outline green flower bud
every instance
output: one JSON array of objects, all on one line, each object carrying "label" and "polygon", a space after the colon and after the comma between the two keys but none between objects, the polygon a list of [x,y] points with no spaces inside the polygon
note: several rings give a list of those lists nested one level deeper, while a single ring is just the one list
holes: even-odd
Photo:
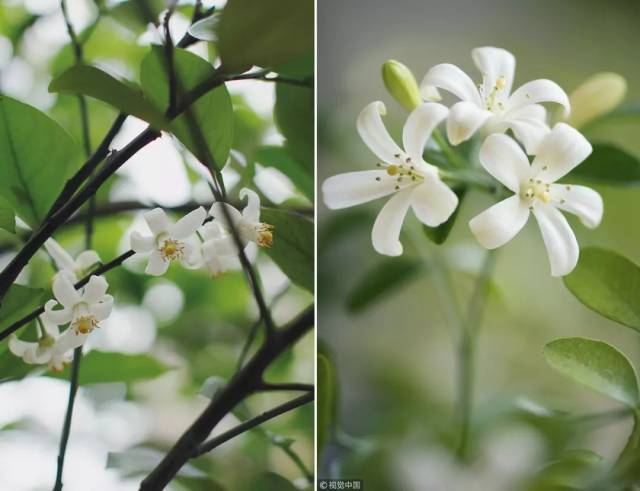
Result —
[{"label": "green flower bud", "polygon": [[625,78],[615,73],[606,72],[593,75],[584,82],[569,96],[571,107],[571,113],[567,120],[568,123],[576,128],[582,127],[587,123],[600,116],[609,112],[619,105],[625,97],[627,89],[627,84]]},{"label": "green flower bud", "polygon": [[402,105],[406,109],[411,111],[420,104],[422,100],[416,79],[413,74],[406,66],[399,62],[394,60],[389,60],[382,65],[382,76],[385,86],[394,99]]}]

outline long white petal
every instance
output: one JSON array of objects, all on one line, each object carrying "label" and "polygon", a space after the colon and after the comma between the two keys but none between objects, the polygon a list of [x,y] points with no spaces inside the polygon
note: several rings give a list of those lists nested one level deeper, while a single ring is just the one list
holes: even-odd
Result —
[{"label": "long white petal", "polygon": [[165,273],[169,266],[170,261],[164,260],[159,251],[155,250],[150,254],[147,266],[145,270],[145,273],[150,275],[159,276]]},{"label": "long white petal", "polygon": [[589,187],[577,185],[551,184],[551,196],[554,203],[557,207],[563,210],[576,215],[585,226],[589,228],[595,228],[600,224],[603,214],[603,200],[599,193]]},{"label": "long white petal", "polygon": [[588,140],[577,130],[564,123],[558,123],[554,127],[544,138],[539,145],[536,156],[532,164],[533,171],[539,174],[540,178],[546,182],[553,182],[567,174],[575,167],[585,160],[588,155],[592,152],[592,147]]},{"label": "long white petal", "polygon": [[169,220],[165,212],[160,208],[156,208],[144,213],[144,218],[150,230],[154,236],[167,232],[170,224]]},{"label": "long white petal", "polygon": [[483,76],[483,85],[485,94],[489,94],[496,84],[497,79],[503,76],[505,85],[502,89],[501,93],[506,94],[510,93],[514,78],[516,61],[514,55],[504,49],[493,47],[482,47],[471,50],[472,58],[476,66]]},{"label": "long white petal", "polygon": [[137,253],[145,253],[150,251],[154,248],[155,244],[155,240],[153,236],[144,236],[137,231],[131,232],[130,241],[130,245],[133,250]]},{"label": "long white petal", "polygon": [[403,248],[399,240],[400,231],[408,209],[411,203],[414,187],[400,191],[392,197],[391,197],[379,213],[374,224],[372,232],[372,241],[374,248],[378,253],[391,256],[397,256],[402,254]]},{"label": "long white petal", "polygon": [[188,237],[195,233],[196,230],[201,226],[207,215],[206,211],[203,207],[199,207],[192,211],[180,219],[174,224],[169,227],[169,234],[172,238],[179,239],[183,239]]},{"label": "long white petal", "polygon": [[50,238],[45,241],[45,247],[47,251],[54,261],[58,270],[67,270],[73,272],[75,268],[75,262],[71,256],[52,238]]},{"label": "long white petal", "polygon": [[386,163],[391,163],[398,162],[398,157],[395,157],[404,153],[392,139],[382,121],[381,115],[386,114],[386,107],[381,101],[375,101],[366,106],[361,112],[357,119],[357,130],[364,142],[377,157]]},{"label": "long white petal", "polygon": [[93,303],[89,305],[89,310],[90,314],[94,316],[99,322],[109,317],[113,308],[114,300],[111,295],[104,295],[100,302]]},{"label": "long white petal", "polygon": [[27,350],[31,349],[35,349],[39,344],[32,342],[28,342],[20,340],[14,333],[9,340],[9,348],[12,353],[18,357],[22,357]]},{"label": "long white petal", "polygon": [[100,258],[97,252],[93,250],[87,250],[82,252],[76,257],[75,262],[75,266],[79,269],[86,270],[91,267],[100,262]]},{"label": "long white petal", "polygon": [[432,86],[445,90],[457,96],[460,100],[475,103],[478,107],[482,107],[482,101],[477,87],[469,76],[458,67],[452,64],[445,63],[434,66],[427,72],[420,85],[421,87]]},{"label": "long white petal", "polygon": [[77,291],[69,277],[65,275],[57,275],[54,280],[52,288],[54,295],[58,302],[65,307],[71,308],[72,307],[81,301],[81,297],[80,292]]},{"label": "long white petal", "polygon": [[222,237],[225,233],[220,224],[216,221],[212,221],[204,224],[200,231],[200,235],[205,239],[203,240],[216,239]]},{"label": "long white petal", "polygon": [[49,300],[45,305],[45,316],[47,321],[54,323],[58,325],[63,325],[68,323],[72,321],[73,316],[73,312],[71,308],[65,308],[54,310],[54,308],[59,304],[54,300]]},{"label": "long white petal", "polygon": [[83,296],[83,300],[88,303],[94,303],[99,301],[105,294],[108,288],[108,283],[104,277],[100,276],[92,275],[84,289]]},{"label": "long white petal", "polygon": [[248,188],[244,188],[240,190],[239,195],[240,199],[247,197],[247,204],[242,212],[243,217],[247,220],[251,222],[259,222],[260,218],[260,199],[258,194],[254,191]]},{"label": "long white petal", "polygon": [[322,189],[323,199],[327,207],[331,209],[342,209],[371,201],[388,195],[394,192],[397,184],[396,179],[388,175],[386,171],[382,170],[369,170],[363,171],[349,172],[330,177],[323,182]]},{"label": "long white petal", "polygon": [[562,214],[554,205],[537,202],[534,206],[533,212],[537,220],[547,251],[551,267],[551,272],[552,276],[563,276],[571,272],[577,263],[579,255],[579,247],[575,236],[566,219]]},{"label": "long white petal", "polygon": [[421,162],[425,145],[434,129],[447,117],[448,109],[443,105],[436,103],[426,103],[420,105],[413,110],[407,119],[403,129],[403,144],[406,152],[415,162]]},{"label": "long white petal", "polygon": [[46,316],[42,316],[42,326],[47,335],[51,336],[52,338],[57,339],[60,333],[59,329],[57,324],[54,323],[49,321],[49,320]]},{"label": "long white petal", "polygon": [[547,111],[545,107],[539,104],[530,104],[509,112],[509,119],[533,119],[540,122],[545,123],[547,122]]},{"label": "long white petal", "polygon": [[518,141],[522,143],[528,155],[532,155],[537,153],[540,144],[544,138],[550,131],[550,129],[547,124],[536,119],[530,118],[523,118],[519,119],[513,119],[505,122],[510,127]]},{"label": "long white petal", "polygon": [[519,193],[521,184],[529,178],[531,174],[531,168],[527,157],[519,145],[511,138],[503,134],[493,134],[487,137],[480,150],[479,155],[479,159],[485,170],[514,193]]},{"label": "long white petal", "polygon": [[563,106],[564,110],[564,117],[568,116],[570,109],[570,104],[568,96],[560,86],[551,80],[540,79],[526,83],[513,92],[513,94],[507,99],[505,107],[507,113],[511,111],[519,109],[527,105],[540,103],[551,102],[557,103]]},{"label": "long white petal", "polygon": [[48,362],[51,358],[53,354],[53,347],[44,347],[38,346],[34,349],[28,349],[24,354],[23,358],[26,363],[33,364],[43,364]]},{"label": "long white petal", "polygon": [[509,241],[521,230],[528,220],[529,214],[529,210],[527,204],[522,201],[517,194],[494,205],[475,217],[469,222],[469,226],[472,232],[480,244],[487,249],[494,249],[503,245]]},{"label": "long white petal", "polygon": [[459,102],[452,106],[447,122],[447,136],[452,145],[457,145],[464,141],[468,140],[491,116],[491,112],[482,109],[473,103],[464,101]]},{"label": "long white petal", "polygon": [[89,334],[76,333],[74,329],[69,328],[61,335],[59,339],[56,343],[54,347],[55,356],[59,357],[63,355],[69,351],[83,345],[88,338]]},{"label": "long white petal", "polygon": [[427,226],[434,227],[446,222],[455,210],[459,201],[457,195],[444,183],[438,178],[433,177],[427,179],[425,182],[417,186],[413,193],[411,204],[413,210],[419,220]]},{"label": "long white petal", "polygon": [[[226,203],[221,202],[217,202],[212,205],[209,214],[215,218],[224,228],[229,228],[229,225],[227,221],[227,214],[229,217],[233,226],[237,226],[237,225],[242,219],[242,214],[236,208]],[[226,214],[223,208],[226,208],[227,212]]]}]

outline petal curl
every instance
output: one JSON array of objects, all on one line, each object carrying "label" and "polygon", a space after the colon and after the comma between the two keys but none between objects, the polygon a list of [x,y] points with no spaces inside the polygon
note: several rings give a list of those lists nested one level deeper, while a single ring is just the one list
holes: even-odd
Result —
[{"label": "petal curl", "polygon": [[144,218],[150,230],[154,236],[156,236],[167,232],[170,224],[169,220],[165,212],[160,208],[155,208],[143,214]]},{"label": "petal curl", "polygon": [[44,245],[47,251],[52,258],[58,270],[66,270],[74,272],[75,268],[75,262],[66,250],[60,246],[60,244],[53,239],[50,238],[46,240]]},{"label": "petal curl", "polygon": [[84,288],[83,295],[83,300],[88,303],[94,303],[99,301],[105,295],[109,285],[105,278],[101,276],[92,275],[89,280],[87,284]]},{"label": "petal curl", "polygon": [[104,295],[100,302],[93,303],[89,305],[89,310],[90,314],[94,316],[98,321],[104,320],[110,316],[113,307],[114,301],[113,296],[109,295]]},{"label": "petal curl", "polygon": [[48,322],[51,322],[57,325],[63,325],[68,323],[72,321],[73,316],[73,312],[71,308],[65,308],[54,310],[54,308],[59,304],[54,300],[49,300],[45,305],[45,316]]},{"label": "petal curl", "polygon": [[358,116],[356,126],[359,134],[365,143],[374,154],[385,163],[393,163],[398,161],[397,155],[401,155],[404,153],[392,139],[382,121],[381,115],[386,114],[386,107],[381,101],[375,101],[366,106]]},{"label": "petal curl", "polygon": [[566,219],[562,214],[554,205],[537,202],[534,206],[533,212],[540,229],[550,262],[552,276],[563,276],[569,273],[573,270],[577,263],[579,255],[579,247],[575,236],[571,228]]},{"label": "petal curl", "polygon": [[560,86],[551,80],[541,79],[526,83],[513,92],[513,93],[507,100],[505,106],[507,113],[521,108],[527,105],[550,102],[560,104],[564,110],[564,117],[568,116],[570,112],[570,104],[568,96]]},{"label": "petal curl", "polygon": [[[228,229],[229,225],[227,221],[227,213],[230,219],[233,226],[237,226],[241,222],[242,218],[242,214],[233,206],[223,202],[217,202],[212,205],[209,214],[217,220],[223,227]],[[226,207],[227,212],[223,211]]]},{"label": "petal curl", "polygon": [[82,270],[86,270],[100,262],[100,258],[97,252],[93,250],[87,250],[82,252],[77,256],[75,260],[75,267]]},{"label": "petal curl", "polygon": [[474,103],[462,101],[457,103],[452,107],[447,120],[447,136],[452,145],[457,145],[467,140],[491,117],[492,113],[480,108]]},{"label": "petal curl", "polygon": [[65,275],[57,275],[54,280],[52,287],[53,292],[55,297],[62,306],[69,308],[71,308],[82,300],[81,295],[75,288],[70,278]]},{"label": "petal curl", "polygon": [[473,102],[478,107],[484,106],[477,87],[470,77],[458,67],[452,64],[444,63],[432,67],[427,73],[420,84],[421,90],[425,90],[424,88],[429,86],[448,91],[463,101]]},{"label": "petal curl", "polygon": [[260,218],[260,200],[259,196],[256,192],[251,189],[247,188],[240,189],[239,195],[240,199],[247,198],[247,204],[243,210],[242,209],[242,214],[245,219],[251,222],[259,222]]},{"label": "petal curl", "polygon": [[560,209],[578,216],[582,224],[591,229],[595,228],[600,224],[603,214],[603,200],[599,193],[589,187],[577,185],[551,184],[551,197],[556,206]]},{"label": "petal curl", "polygon": [[502,48],[490,47],[481,47],[471,50],[472,58],[476,66],[483,76],[483,88],[485,94],[489,94],[496,84],[497,79],[503,76],[505,84],[501,92],[503,94],[509,94],[511,90],[514,78],[516,61],[514,55]]},{"label": "petal curl", "polygon": [[529,210],[527,205],[521,200],[519,196],[515,195],[492,206],[472,219],[469,223],[470,229],[480,244],[487,249],[494,249],[505,244],[513,238],[523,228],[527,221],[529,216]]},{"label": "petal curl", "polygon": [[398,256],[402,254],[403,248],[399,240],[401,228],[412,199],[413,187],[400,191],[392,197],[388,201],[378,214],[372,232],[372,241],[374,248],[378,253],[390,256]]},{"label": "petal curl", "polygon": [[407,119],[403,129],[403,144],[406,152],[414,161],[418,162],[422,161],[422,156],[426,143],[429,139],[434,129],[447,117],[448,109],[443,105],[436,103],[426,103],[420,105],[413,110]]}]

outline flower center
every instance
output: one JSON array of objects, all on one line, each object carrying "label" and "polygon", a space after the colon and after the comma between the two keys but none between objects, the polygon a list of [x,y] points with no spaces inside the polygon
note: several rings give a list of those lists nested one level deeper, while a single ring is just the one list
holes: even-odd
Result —
[{"label": "flower center", "polygon": [[522,188],[521,197],[531,202],[536,198],[544,203],[549,203],[551,200],[550,188],[550,184],[543,181],[539,179],[530,178],[526,184]]},{"label": "flower center", "polygon": [[74,330],[76,334],[87,334],[93,331],[95,328],[99,327],[97,319],[91,315],[84,315],[74,320],[71,326]]},{"label": "flower center", "polygon": [[264,223],[259,223],[255,228],[257,235],[256,241],[259,246],[264,247],[271,247],[273,243],[273,234],[272,232],[274,227],[272,225]]},{"label": "flower center", "polygon": [[171,261],[183,258],[184,254],[185,245],[180,241],[172,239],[165,239],[162,243],[162,245],[159,250],[163,259],[166,261]]},{"label": "flower center", "polygon": [[[410,184],[420,180],[424,180],[426,176],[416,168],[410,157],[407,157],[400,154],[395,154],[394,156],[398,162],[389,164],[385,163],[378,163],[376,167],[384,168],[388,176],[395,178],[397,184],[396,185],[395,189],[399,190],[402,184],[406,183]],[[382,181],[382,177],[376,177],[376,181]]]},{"label": "flower center", "polygon": [[[504,75],[499,76],[497,79],[491,91],[486,95],[485,99],[486,109],[492,112],[501,111],[504,109],[504,105],[502,101],[498,98],[499,93],[506,87],[506,79]],[[481,94],[483,90],[481,85],[480,86],[481,90]]]}]

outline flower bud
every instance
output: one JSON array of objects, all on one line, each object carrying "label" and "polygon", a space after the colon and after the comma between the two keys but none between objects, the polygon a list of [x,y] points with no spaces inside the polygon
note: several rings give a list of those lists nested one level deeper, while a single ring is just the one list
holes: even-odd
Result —
[{"label": "flower bud", "polygon": [[627,84],[625,78],[615,73],[608,72],[604,72],[593,75],[584,82],[574,91],[570,94],[571,113],[567,121],[571,125],[578,128],[598,117],[609,112],[619,105],[625,97],[627,89]]},{"label": "flower bud", "polygon": [[402,105],[406,109],[410,111],[421,104],[422,100],[416,79],[413,74],[406,66],[399,62],[394,60],[389,60],[382,65],[382,76],[385,86],[394,99]]}]

